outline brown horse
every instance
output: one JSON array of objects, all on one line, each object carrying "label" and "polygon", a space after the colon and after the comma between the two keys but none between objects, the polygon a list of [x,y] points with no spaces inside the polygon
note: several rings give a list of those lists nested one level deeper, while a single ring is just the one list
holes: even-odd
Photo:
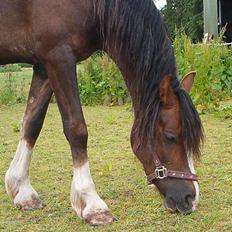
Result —
[{"label": "brown horse", "polygon": [[98,196],[90,173],[87,155],[87,129],[80,102],[76,74],[76,64],[90,56],[95,51],[102,50],[109,54],[121,70],[132,99],[135,119],[131,135],[131,142],[134,153],[142,163],[149,182],[155,184],[165,199],[165,207],[172,212],[190,213],[196,208],[199,194],[197,179],[193,169],[192,157],[200,155],[199,148],[203,136],[201,122],[188,94],[193,84],[195,73],[191,73],[185,77],[181,83],[176,79],[176,65],[172,46],[167,34],[161,17],[152,0],[14,0],[0,0],[0,64],[26,62],[32,64],[34,72],[22,127],[22,135],[14,158],[5,176],[5,183],[7,192],[13,199],[14,203],[23,210],[41,208],[42,204],[37,193],[30,184],[28,173],[33,148],[40,132],[51,96],[54,92],[62,118],[64,131],[72,152],[74,172],[71,190],[71,198],[72,206],[78,215],[88,223],[96,225],[109,223],[113,222],[113,216],[104,201]]}]

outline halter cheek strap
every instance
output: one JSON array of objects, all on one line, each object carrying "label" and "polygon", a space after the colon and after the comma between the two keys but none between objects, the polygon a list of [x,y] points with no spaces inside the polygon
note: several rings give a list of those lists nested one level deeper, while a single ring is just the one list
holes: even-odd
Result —
[{"label": "halter cheek strap", "polygon": [[193,181],[198,181],[198,177],[195,174],[191,173],[184,172],[178,171],[169,170],[162,165],[159,159],[157,154],[155,152],[154,155],[154,159],[153,161],[155,165],[155,171],[149,175],[147,176],[148,184],[152,184],[153,181],[158,179],[161,180],[167,178],[173,178],[186,180]]}]

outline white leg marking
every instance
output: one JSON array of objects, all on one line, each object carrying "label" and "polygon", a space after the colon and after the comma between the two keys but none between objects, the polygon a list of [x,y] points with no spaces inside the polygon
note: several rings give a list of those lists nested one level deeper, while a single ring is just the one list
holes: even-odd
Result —
[{"label": "white leg marking", "polygon": [[[199,186],[197,181],[192,181],[195,188],[196,196],[195,195],[195,200],[193,202],[193,207],[192,209],[193,211],[197,209],[196,208],[199,202]],[[193,174],[196,174],[193,163],[193,160],[191,156],[189,154],[188,159],[188,163],[190,170]]]},{"label": "white leg marking", "polygon": [[29,166],[31,161],[32,151],[27,144],[27,142],[23,139],[21,139],[18,145],[15,157],[12,161],[10,166],[5,176],[5,185],[7,193],[13,198],[14,198],[14,204],[18,205],[20,208],[24,209],[37,208],[41,208],[42,206],[37,193],[32,187],[30,184],[29,177],[28,178],[29,170]]},{"label": "white leg marking", "polygon": [[[82,218],[86,220],[91,224],[105,224],[110,223],[114,220],[106,204],[98,195],[95,189],[95,186],[92,179],[89,168],[89,164],[87,161],[85,164],[78,168],[74,168],[74,173],[71,190],[71,200],[72,206],[80,218]],[[101,217],[91,218],[92,215],[96,215],[98,214],[102,214],[102,216]]]}]

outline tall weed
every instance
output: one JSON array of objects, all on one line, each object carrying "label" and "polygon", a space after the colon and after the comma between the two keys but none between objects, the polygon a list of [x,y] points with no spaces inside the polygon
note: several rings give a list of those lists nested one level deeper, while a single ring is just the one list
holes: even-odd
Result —
[{"label": "tall weed", "polygon": [[195,104],[205,106],[203,107],[208,108],[217,107],[220,101],[232,96],[232,51],[225,46],[217,42],[217,41],[211,44],[205,44],[199,43],[193,45],[188,37],[182,34],[175,39],[174,45],[177,62],[178,69],[181,77],[182,76],[192,70],[197,70],[197,75],[194,87],[192,93],[193,100]]},{"label": "tall weed", "polygon": [[24,78],[21,77],[21,80],[16,83],[15,78],[16,77],[12,75],[12,72],[8,72],[8,73],[1,74],[0,78],[2,79],[0,83],[0,105],[7,105],[17,103],[21,103],[26,101],[28,93],[28,87],[26,86],[26,82]]},{"label": "tall weed", "polygon": [[6,73],[4,79],[3,86],[1,86],[0,93],[0,104],[3,105],[11,104],[15,102],[16,96],[16,86],[11,73]]},{"label": "tall weed", "polygon": [[82,103],[86,105],[100,104],[113,105],[120,105],[124,103],[128,100],[128,96],[126,88],[122,77],[120,72],[114,63],[110,59],[107,55],[98,54],[85,61],[79,65],[78,72],[78,76],[80,92]]}]

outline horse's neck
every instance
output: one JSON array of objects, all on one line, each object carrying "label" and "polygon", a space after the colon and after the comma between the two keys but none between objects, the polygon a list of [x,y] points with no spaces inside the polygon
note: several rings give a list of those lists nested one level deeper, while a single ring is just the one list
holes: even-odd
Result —
[{"label": "horse's neck", "polygon": [[[127,58],[121,57],[118,55],[117,51],[111,52],[113,51],[108,51],[108,55],[112,58],[120,70],[123,76],[125,82],[127,86],[129,92],[132,98],[133,104],[136,104],[137,95],[146,94],[146,89],[145,91],[144,86],[138,86],[142,77],[143,73],[139,74],[136,68],[136,65],[127,60]],[[152,78],[156,78],[161,79],[166,75],[172,75],[174,78],[176,75],[176,66],[174,54],[172,51],[168,53],[162,57],[159,53],[154,55],[161,57],[160,58],[157,62],[158,63],[153,63],[149,69],[153,70],[153,73]],[[165,62],[167,62],[166,66]],[[140,89],[141,91],[137,90]],[[149,81],[151,81],[150,78]]]},{"label": "horse's neck", "polygon": [[120,58],[117,53],[118,52],[107,52],[108,54],[113,60],[121,72],[124,79],[125,83],[132,98],[132,100],[134,96],[133,87],[133,83],[135,83],[135,80],[134,80],[136,77],[135,70],[131,68],[129,62],[128,63],[127,59]]}]

